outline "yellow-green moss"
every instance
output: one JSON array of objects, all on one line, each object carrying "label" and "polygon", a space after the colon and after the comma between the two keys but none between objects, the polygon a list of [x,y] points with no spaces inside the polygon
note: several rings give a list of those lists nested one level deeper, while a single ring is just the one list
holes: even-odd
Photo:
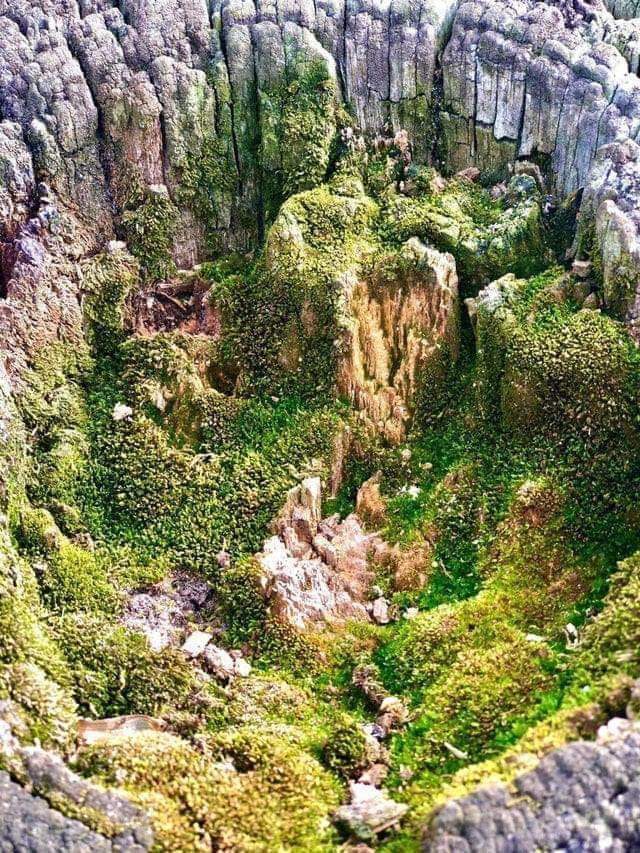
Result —
[{"label": "yellow-green moss", "polygon": [[264,214],[267,222],[273,221],[284,199],[295,193],[312,188],[320,183],[328,169],[331,144],[335,134],[337,102],[335,84],[330,77],[325,63],[319,61],[310,63],[304,61],[302,56],[289,57],[289,64],[293,66],[289,72],[290,80],[259,91],[260,143],[259,161],[262,173],[262,191],[265,208]]},{"label": "yellow-green moss", "polygon": [[[301,849],[318,851],[329,849],[331,837],[328,815],[338,803],[337,788],[315,760],[294,746],[262,736],[258,730],[239,732],[221,742],[212,742],[203,754],[174,736],[162,734],[147,734],[136,738],[92,747],[81,754],[78,764],[82,771],[109,785],[118,785],[150,813],[155,832],[156,844],[160,850],[198,850],[255,851],[263,849]],[[215,753],[234,760],[235,770],[214,762]]]},{"label": "yellow-green moss", "polygon": [[25,742],[38,742],[43,745],[59,749],[67,747],[73,738],[76,719],[76,706],[67,687],[62,686],[35,663],[26,661],[0,666],[0,698],[12,700],[17,706],[24,725],[22,737]]},{"label": "yellow-green moss", "polygon": [[640,554],[635,554],[619,564],[617,572],[613,576],[603,609],[586,627],[578,653],[576,667],[577,671],[576,680],[583,687],[621,673],[636,677],[640,676]]},{"label": "yellow-green moss", "polygon": [[558,270],[527,281],[521,281],[508,277],[494,283],[479,296],[476,322],[482,405],[488,416],[502,418],[506,425],[517,431],[543,431],[556,439],[573,434],[593,443],[609,442],[613,438],[632,438],[638,402],[636,388],[639,365],[637,353],[626,331],[605,315],[593,310],[577,310],[571,299],[571,281]]},{"label": "yellow-green moss", "polygon": [[543,267],[549,256],[545,248],[539,196],[533,179],[526,176],[520,176],[512,179],[506,198],[494,201],[486,190],[467,181],[455,180],[448,183],[442,192],[418,193],[415,197],[399,195],[389,201],[385,212],[384,227],[386,233],[395,240],[403,241],[415,235],[454,255],[463,284],[471,291],[506,272],[529,274]]},{"label": "yellow-green moss", "polygon": [[155,282],[168,279],[176,270],[172,255],[174,233],[178,217],[178,211],[170,197],[166,188],[162,187],[133,188],[121,220],[128,247],[133,255],[138,259],[143,279],[148,282]]}]

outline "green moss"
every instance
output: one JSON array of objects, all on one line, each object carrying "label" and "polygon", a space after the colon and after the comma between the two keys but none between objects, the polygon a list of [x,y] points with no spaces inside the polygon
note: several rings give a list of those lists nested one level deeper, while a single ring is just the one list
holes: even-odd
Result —
[{"label": "green moss", "polygon": [[143,280],[150,283],[168,279],[176,270],[172,255],[174,232],[178,216],[178,212],[165,187],[149,187],[143,190],[134,186],[121,219],[121,223],[128,247],[133,255],[138,259]]},{"label": "green moss", "polygon": [[263,632],[268,616],[268,607],[260,581],[261,572],[257,561],[251,557],[239,560],[223,573],[219,586],[220,603],[227,627],[227,634],[230,644],[234,646],[255,639]]},{"label": "green moss", "polygon": [[5,530],[0,527],[0,698],[13,700],[24,723],[23,738],[29,742],[37,740],[46,746],[64,747],[68,743],[74,718],[75,708],[69,689],[70,677],[69,669],[46,624],[35,577],[30,565],[18,556]]},{"label": "green moss", "polygon": [[0,699],[11,700],[16,705],[24,727],[21,733],[22,740],[28,743],[38,742],[44,746],[61,749],[67,747],[73,738],[76,720],[76,706],[68,690],[55,681],[38,666],[30,661],[0,666]]},{"label": "green moss", "polygon": [[640,554],[635,554],[619,564],[618,571],[614,574],[602,611],[586,626],[576,662],[576,681],[583,686],[622,673],[635,677],[640,671],[640,659],[637,640],[640,629]]},{"label": "green moss", "polygon": [[[125,331],[130,328],[132,315],[131,300],[137,290],[140,271],[140,265],[123,247],[97,255],[89,261],[84,271],[83,284],[86,296],[83,308],[85,320],[88,327],[88,339],[92,346],[104,353],[112,353],[122,341]],[[145,237],[141,233],[134,244],[139,246]]]},{"label": "green moss", "polygon": [[[555,483],[543,478],[522,482],[513,495],[507,515],[471,563],[483,585],[478,594],[458,603],[444,603],[396,626],[373,655],[388,691],[407,695],[413,701],[413,723],[394,742],[394,767],[410,766],[419,778],[417,788],[438,788],[438,776],[501,751],[519,739],[535,722],[556,711],[562,700],[560,639],[570,611],[589,589],[600,564],[576,559],[565,515],[565,497]],[[456,530],[440,534],[457,542]]]},{"label": "green moss", "polygon": [[[331,838],[327,817],[338,802],[336,787],[315,760],[296,747],[260,734],[257,730],[239,730],[209,743],[209,753],[204,755],[176,737],[162,734],[144,735],[135,739],[135,747],[125,739],[116,743],[89,748],[79,758],[79,768],[103,783],[119,785],[151,814],[158,850],[190,849],[253,850],[271,848],[318,850],[329,849]],[[235,770],[213,762],[210,758],[216,755],[233,759]]]},{"label": "green moss", "polygon": [[220,455],[200,456],[171,447],[165,432],[144,415],[138,414],[130,421],[118,423],[109,434],[100,436],[94,459],[95,487],[109,519],[110,532],[154,550],[162,549],[172,553],[174,562],[188,564],[214,577],[218,574],[215,555],[225,544],[234,555],[258,550],[268,525],[278,510],[287,491],[298,479],[295,468],[311,455],[321,459],[330,453],[332,436],[339,423],[335,412],[318,410],[315,414],[301,410],[293,413],[286,426],[276,435],[267,434],[257,446],[232,447]]},{"label": "green moss", "polygon": [[499,416],[514,430],[541,430],[558,440],[577,436],[595,445],[622,437],[632,442],[637,406],[638,355],[626,332],[613,321],[596,311],[576,310],[571,300],[570,281],[558,270],[525,282],[506,278],[494,283],[481,294],[478,300],[477,318],[478,354],[480,363],[482,404],[488,416]]},{"label": "green moss", "polygon": [[[425,373],[420,413],[401,453],[355,427],[351,411],[332,400],[351,283],[364,280],[375,292],[412,286],[416,272],[400,245],[415,234],[455,253],[465,286],[473,288],[508,270],[524,275],[546,262],[538,195],[527,180],[513,181],[506,201],[493,201],[485,190],[456,180],[438,190],[432,171],[412,168],[401,191],[394,152],[369,153],[347,134],[330,144],[337,122],[333,89],[323,69],[308,68],[276,92],[234,92],[234,109],[256,108],[235,141],[228,134],[229,101],[219,80],[221,100],[210,129],[172,164],[182,204],[209,230],[212,248],[226,222],[263,187],[266,216],[275,220],[257,260],[227,258],[208,266],[213,299],[224,315],[222,341],[179,333],[129,337],[141,272],[145,286],[171,274],[173,203],[162,192],[134,193],[122,220],[137,261],[120,249],[99,255],[85,266],[85,321],[92,350],[67,342],[54,346],[31,365],[13,422],[16,462],[0,451],[0,478],[10,471],[10,488],[0,496],[11,528],[0,546],[0,694],[18,706],[27,739],[66,747],[76,712],[95,717],[132,713],[162,715],[192,743],[164,733],[97,745],[81,754],[79,768],[109,786],[121,787],[153,816],[159,849],[332,849],[329,817],[343,793],[339,784],[365,767],[367,742],[356,716],[374,714],[352,683],[353,668],[364,663],[381,690],[400,695],[410,707],[410,723],[392,738],[392,784],[414,807],[417,823],[440,797],[527,763],[523,755],[589,732],[572,713],[597,700],[589,725],[625,707],[629,679],[637,678],[636,558],[624,562],[596,619],[615,560],[637,548],[637,356],[622,327],[596,312],[581,311],[578,285],[557,268],[524,280],[506,279],[482,291],[476,321],[478,352],[452,367],[460,331]],[[349,511],[359,483],[379,469],[388,519],[385,537],[426,562],[413,575],[425,588],[402,588],[393,604],[419,606],[419,614],[384,627],[367,624],[314,635],[296,631],[269,614],[253,559],[290,487],[311,471],[328,480],[345,423],[352,425],[344,487],[336,505]],[[213,582],[225,647],[250,651],[255,675],[224,687],[196,680],[193,664],[177,651],[151,652],[145,638],[117,624],[121,596],[186,567]],[[569,620],[581,629],[581,645],[568,652],[562,630]],[[243,170],[243,200],[230,212],[237,179],[236,154]],[[390,596],[395,582],[393,559],[378,572]],[[222,571],[216,558],[221,547],[232,554],[232,565]],[[394,849],[413,849],[416,834],[399,836]],[[115,403],[131,406],[131,417],[113,420]],[[193,104],[201,118],[211,105]],[[320,185],[331,160],[332,179]],[[454,788],[442,788],[454,772]]]},{"label": "green moss", "polygon": [[39,590],[43,603],[50,609],[58,613],[67,610],[82,611],[113,612],[117,609],[118,595],[110,579],[111,567],[103,556],[69,541],[60,531],[49,512],[43,509],[27,509],[22,512],[19,536],[23,546],[37,562]]},{"label": "green moss", "polygon": [[355,777],[366,768],[368,757],[367,744],[361,725],[356,722],[345,720],[333,728],[329,735],[323,751],[323,759],[326,765],[336,773],[346,778]]},{"label": "green moss", "polygon": [[337,353],[335,343],[340,327],[340,302],[344,295],[340,277],[364,263],[375,251],[375,238],[370,228],[378,206],[364,194],[361,182],[357,182],[343,194],[324,186],[293,197],[283,207],[268,235],[263,253],[251,272],[241,277],[232,277],[220,292],[226,334],[224,344],[242,367],[241,388],[267,389],[272,393],[301,393],[317,396],[333,388]]},{"label": "green moss", "polygon": [[263,725],[273,723],[299,727],[309,732],[313,741],[323,736],[317,723],[323,709],[319,705],[318,697],[313,695],[309,689],[285,680],[282,673],[272,671],[259,674],[254,673],[250,678],[236,679],[218,696],[212,699],[212,708],[207,714],[208,726],[214,730],[234,726]]},{"label": "green moss", "polygon": [[442,192],[419,194],[415,197],[397,196],[389,201],[385,212],[384,231],[392,240],[403,241],[415,235],[454,255],[463,286],[468,292],[506,272],[512,271],[518,274],[530,274],[544,266],[549,257],[545,249],[539,197],[534,180],[525,176],[513,178],[505,200],[493,201],[488,192],[477,185],[464,181],[450,181]]},{"label": "green moss", "polygon": [[187,150],[171,151],[171,167],[176,175],[179,185],[176,200],[180,206],[195,214],[204,229],[207,249],[213,253],[222,248],[231,219],[237,205],[239,182],[238,166],[234,154],[232,105],[231,94],[226,67],[222,60],[211,63],[206,72],[208,85],[215,94],[214,103],[209,103],[210,95],[196,87],[190,102],[191,111],[186,111],[181,120],[180,136],[187,146]]},{"label": "green moss", "polygon": [[296,193],[310,189],[320,184],[328,169],[331,145],[336,129],[336,113],[337,101],[334,81],[330,77],[325,63],[318,61],[310,63],[294,53],[288,60],[289,69],[286,81],[259,92],[260,140],[260,164],[262,172],[262,190],[265,208],[265,220],[268,224],[274,220],[284,199]]},{"label": "green moss", "polygon": [[69,664],[74,696],[82,714],[98,718],[126,714],[158,714],[169,708],[182,706],[196,689],[195,675],[187,659],[178,651],[171,649],[155,653],[149,648],[146,638],[100,616],[79,613],[62,616],[52,622],[56,638]]}]

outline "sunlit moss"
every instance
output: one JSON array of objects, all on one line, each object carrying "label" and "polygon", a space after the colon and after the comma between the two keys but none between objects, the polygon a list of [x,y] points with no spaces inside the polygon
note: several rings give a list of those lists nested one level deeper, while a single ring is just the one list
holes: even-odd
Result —
[{"label": "sunlit moss", "polygon": [[[116,743],[93,747],[83,752],[78,761],[80,769],[102,782],[120,787],[150,813],[158,847],[162,850],[200,850],[211,849],[248,851],[280,846],[310,850],[328,849],[331,839],[328,818],[330,809],[338,804],[337,788],[315,760],[293,745],[260,736],[258,730],[247,730],[211,743],[204,755],[172,735],[150,734],[137,738],[134,745],[125,739]],[[233,765],[214,762],[215,753]]]}]

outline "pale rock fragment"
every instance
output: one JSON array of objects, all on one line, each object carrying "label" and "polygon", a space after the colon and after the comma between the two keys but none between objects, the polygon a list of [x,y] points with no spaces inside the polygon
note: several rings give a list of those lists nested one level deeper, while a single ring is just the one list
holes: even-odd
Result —
[{"label": "pale rock fragment", "polygon": [[184,653],[193,659],[203,654],[207,646],[212,639],[212,634],[198,630],[191,633],[184,642],[181,648]]}]

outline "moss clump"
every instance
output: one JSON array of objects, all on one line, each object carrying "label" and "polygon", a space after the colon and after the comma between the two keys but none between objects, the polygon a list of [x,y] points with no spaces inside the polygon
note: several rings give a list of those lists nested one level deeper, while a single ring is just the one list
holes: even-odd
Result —
[{"label": "moss clump", "polygon": [[570,437],[578,437],[594,445],[632,439],[638,402],[637,397],[638,355],[629,337],[618,324],[596,311],[578,310],[571,300],[571,281],[559,271],[552,271],[528,281],[519,281],[509,276],[492,284],[478,298],[476,319],[482,407],[489,417],[500,417],[514,430],[540,430],[557,442]]},{"label": "moss clump", "polygon": [[[166,396],[175,396],[175,405],[167,405],[165,414],[146,403],[141,405],[129,383],[135,375],[139,392],[144,394],[144,363],[139,347],[123,348],[119,382],[108,372],[95,400],[91,501],[100,508],[102,528],[110,541],[135,542],[143,553],[165,554],[174,565],[189,565],[214,580],[220,575],[215,555],[225,545],[235,555],[259,551],[265,531],[280,507],[289,488],[297,482],[306,461],[314,458],[318,473],[327,472],[335,434],[341,423],[341,410],[337,406],[308,409],[295,400],[235,406],[232,402],[224,423],[225,443],[221,446],[213,443],[214,424],[205,408],[191,407],[193,422],[186,413],[188,393],[181,397],[182,388],[197,380],[192,369],[176,370],[175,381],[160,368],[151,368],[150,381],[167,381]],[[115,423],[110,416],[114,401],[132,402],[134,410],[132,417]],[[198,423],[202,426],[187,437],[184,424]],[[111,400],[105,406],[104,389],[110,389]],[[206,380],[201,386],[208,395]],[[158,344],[146,354],[160,349]]]},{"label": "moss clump", "polygon": [[320,61],[308,62],[301,55],[288,56],[288,80],[259,91],[260,139],[260,162],[262,173],[262,186],[265,209],[265,220],[268,224],[274,220],[284,199],[293,194],[310,189],[320,184],[328,169],[331,146],[336,130],[337,101],[334,81],[330,77],[326,64]]},{"label": "moss clump", "polygon": [[330,769],[339,775],[348,778],[354,777],[366,768],[368,757],[367,742],[361,726],[357,722],[345,720],[332,729],[323,750],[323,761]]},{"label": "moss clump", "polygon": [[303,686],[286,681],[281,673],[269,672],[262,674],[254,674],[248,679],[237,679],[228,686],[223,694],[213,700],[213,711],[208,711],[207,715],[208,725],[215,729],[223,729],[229,726],[256,726],[273,723],[304,727],[315,738],[322,737],[316,722],[319,715],[318,697],[312,695],[311,691]]},{"label": "moss clump", "polygon": [[192,336],[175,332],[158,334],[144,338],[134,337],[127,340],[121,348],[122,368],[122,386],[127,389],[127,397],[131,404],[141,407],[150,418],[163,425],[172,444],[178,447],[196,447],[202,452],[217,451],[235,437],[234,422],[248,403],[217,389],[221,384],[229,390],[233,383],[220,371],[219,348],[216,341],[202,336]]},{"label": "moss clump", "polygon": [[150,649],[145,637],[116,624],[103,617],[89,614],[69,614],[52,621],[52,629],[70,667],[74,695],[82,713],[100,718],[130,713],[159,714],[163,709],[182,706],[196,689],[194,671],[183,654],[171,648],[157,653]]},{"label": "moss clump", "polygon": [[370,258],[375,250],[375,240],[371,227],[378,206],[364,194],[361,182],[355,180],[347,189],[336,191],[324,186],[288,199],[268,234],[264,250],[256,265],[247,275],[230,277],[218,290],[226,332],[223,345],[242,367],[241,385],[245,388],[267,389],[272,393],[300,393],[317,396],[333,389],[337,352],[335,342],[339,333],[340,305],[344,288],[340,278]]},{"label": "moss clump", "polygon": [[235,646],[244,642],[255,640],[263,633],[268,616],[268,607],[260,582],[260,568],[254,557],[240,559],[222,574],[219,585],[220,604],[227,626],[227,635],[231,644]]},{"label": "moss clump", "polygon": [[582,686],[593,685],[622,673],[636,678],[640,673],[640,656],[638,642],[640,635],[640,554],[637,553],[620,563],[613,577],[601,612],[586,626],[576,661],[576,682]]},{"label": "moss clump", "polygon": [[[39,352],[26,372],[17,403],[22,423],[29,433],[24,438],[24,448],[29,454],[23,465],[24,487],[34,504],[64,507],[72,513],[87,475],[88,463],[88,446],[86,438],[88,419],[82,387],[90,375],[92,363],[88,349],[84,343],[69,343],[57,342]],[[19,507],[25,497],[22,493],[14,502],[14,508]]]},{"label": "moss clump", "polygon": [[111,566],[108,561],[92,552],[69,542],[62,542],[59,549],[50,555],[40,571],[39,581],[42,598],[47,607],[54,612],[63,612],[67,610],[116,613],[119,603],[119,595],[110,579]]},{"label": "moss clump", "polygon": [[121,223],[129,249],[139,262],[143,280],[149,283],[165,280],[175,272],[175,264],[172,257],[174,231],[178,216],[178,212],[165,186],[154,186],[143,189],[134,184],[121,219]]},{"label": "moss clump", "polygon": [[[308,399],[336,393],[339,368],[348,358],[351,339],[358,336],[357,323],[375,322],[376,311],[383,315],[390,300],[378,307],[392,290],[406,295],[417,281],[422,285],[421,297],[426,304],[438,260],[417,241],[402,246],[385,238],[386,214],[377,202],[365,194],[357,158],[351,163],[347,152],[329,183],[288,199],[268,233],[263,252],[250,270],[215,282],[216,296],[222,310],[224,333],[220,351],[229,361],[232,353],[241,368],[238,385],[241,391],[249,388],[275,394],[296,394]],[[421,363],[425,382],[411,375],[405,384],[421,388],[415,399],[406,401],[409,410],[418,405],[426,411],[433,407],[436,389],[449,379],[450,362],[455,360],[459,347],[456,305],[452,304],[445,328],[437,328],[427,308],[415,318],[414,326],[404,334],[412,335],[414,354],[420,340],[431,375]],[[381,317],[377,332],[391,352],[380,355],[378,369],[372,368],[373,376],[367,377],[373,394],[384,381],[378,376],[386,359],[391,363],[402,360],[403,353],[395,353],[395,328],[387,329]],[[376,304],[363,306],[364,317],[355,318],[355,304],[362,295],[358,282],[366,282],[368,298]]]},{"label": "moss clump", "polygon": [[543,479],[523,482],[515,492],[506,518],[498,526],[491,546],[479,552],[474,563],[483,585],[478,594],[459,603],[447,603],[423,613],[395,628],[373,655],[388,690],[407,695],[414,702],[414,719],[406,733],[398,736],[394,746],[396,766],[405,764],[415,769],[425,785],[427,779],[500,751],[559,703],[557,671],[560,661],[556,650],[569,614],[588,591],[598,565],[576,559],[565,517],[565,497],[553,482]]},{"label": "moss clump", "polygon": [[463,286],[471,291],[508,271],[527,276],[542,268],[549,259],[546,249],[539,195],[534,180],[526,175],[512,178],[505,198],[494,201],[485,189],[465,181],[450,181],[442,192],[419,194],[414,197],[397,195],[388,202],[385,213],[384,226],[385,233],[394,240],[403,241],[412,236],[417,236],[454,255]]},{"label": "moss clump", "polygon": [[131,326],[131,300],[139,285],[140,265],[123,247],[117,247],[96,256],[88,262],[84,271],[83,283],[86,296],[83,308],[84,317],[88,328],[88,339],[94,348],[104,353],[112,353],[122,341],[125,333]]},{"label": "moss clump", "polygon": [[19,534],[22,544],[36,562],[40,594],[45,605],[54,612],[62,612],[66,610],[80,611],[115,612],[119,596],[110,578],[111,567],[108,560],[93,551],[70,542],[60,531],[49,512],[43,509],[26,508],[22,513]]},{"label": "moss clump", "polygon": [[68,689],[58,683],[35,663],[26,661],[7,665],[0,665],[0,699],[10,700],[15,704],[23,724],[21,739],[27,743],[38,742],[45,746],[60,749],[68,747],[73,736],[76,720],[76,706]]},{"label": "moss clump", "polygon": [[[256,730],[241,731],[211,742],[205,755],[172,735],[150,734],[135,738],[135,743],[126,741],[93,747],[81,753],[78,765],[81,771],[106,784],[118,785],[151,815],[159,850],[230,850],[246,851],[270,848],[317,850],[326,849],[331,839],[327,817],[338,802],[336,786],[315,760],[293,745],[263,737]],[[232,758],[236,769],[211,761],[215,754]]]},{"label": "moss clump", "polygon": [[514,633],[504,641],[485,648],[461,650],[455,662],[423,695],[419,721],[415,724],[417,731],[428,729],[420,739],[420,747],[415,751],[413,760],[432,768],[449,765],[458,758],[446,744],[452,745],[463,753],[465,760],[474,761],[481,757],[486,747],[498,733],[505,730],[510,720],[526,712],[545,689],[551,687],[552,681],[542,670],[541,664],[547,656],[544,649],[535,650],[525,638]]},{"label": "moss clump", "polygon": [[37,739],[45,746],[63,747],[67,745],[74,720],[75,706],[69,689],[70,675],[68,666],[45,621],[45,616],[39,598],[36,580],[30,565],[18,556],[5,530],[0,527],[0,698],[13,700],[24,723],[23,737],[30,742]]}]

